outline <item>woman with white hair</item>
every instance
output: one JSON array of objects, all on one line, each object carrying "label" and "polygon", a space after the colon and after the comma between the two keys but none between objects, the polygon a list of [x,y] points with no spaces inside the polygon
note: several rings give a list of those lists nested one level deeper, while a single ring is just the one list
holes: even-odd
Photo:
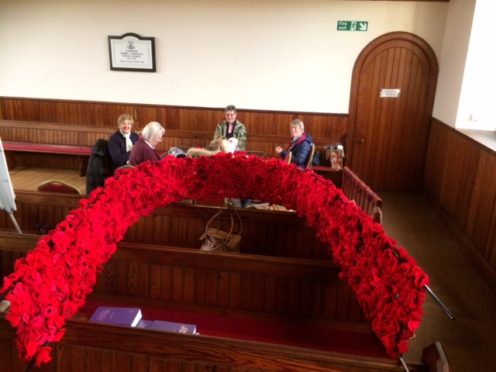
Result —
[{"label": "woman with white hair", "polygon": [[156,146],[162,141],[162,138],[165,134],[165,128],[161,126],[161,124],[157,122],[149,122],[143,129],[140,137],[137,143],[133,147],[129,159],[129,163],[132,165],[137,165],[146,161],[160,161],[161,159],[160,153],[156,150]]}]

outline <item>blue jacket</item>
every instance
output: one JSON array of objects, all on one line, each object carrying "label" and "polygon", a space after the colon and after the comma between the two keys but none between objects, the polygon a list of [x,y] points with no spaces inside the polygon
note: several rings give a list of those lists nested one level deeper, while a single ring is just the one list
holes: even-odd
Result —
[{"label": "blue jacket", "polygon": [[301,135],[306,137],[302,140],[298,141],[298,140],[290,142],[287,150],[281,152],[280,156],[284,159],[287,155],[289,150],[292,154],[291,163],[296,164],[299,168],[304,169],[306,165],[313,141],[311,135],[307,133],[303,133],[305,134]]}]

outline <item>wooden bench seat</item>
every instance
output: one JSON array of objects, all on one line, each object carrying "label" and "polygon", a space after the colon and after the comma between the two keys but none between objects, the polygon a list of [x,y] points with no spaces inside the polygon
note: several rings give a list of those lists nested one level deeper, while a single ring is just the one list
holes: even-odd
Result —
[{"label": "wooden bench seat", "polygon": [[91,153],[91,147],[85,146],[61,145],[51,144],[35,143],[25,142],[7,141],[3,141],[4,150],[8,151],[27,152],[43,153],[54,154],[63,154],[81,156],[89,156]]},{"label": "wooden bench seat", "polygon": [[9,168],[40,166],[44,168],[59,168],[74,169],[76,165],[79,170],[80,176],[85,176],[89,157],[91,154],[91,146],[65,145],[43,143],[23,142],[13,141],[3,141],[3,144]]}]

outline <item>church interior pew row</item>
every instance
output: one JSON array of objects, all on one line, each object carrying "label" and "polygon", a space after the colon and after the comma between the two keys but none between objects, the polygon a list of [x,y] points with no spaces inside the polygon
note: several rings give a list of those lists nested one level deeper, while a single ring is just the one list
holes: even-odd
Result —
[{"label": "church interior pew row", "polygon": [[[250,208],[238,208],[238,212],[242,222],[242,237],[240,247],[242,253],[265,255],[323,259],[330,260],[328,248],[317,239],[313,230],[306,226],[305,222],[293,212],[283,211],[261,210]],[[200,236],[204,233],[207,222],[218,211],[219,207],[185,204],[179,203],[155,210],[151,215],[143,218],[130,228],[125,236],[124,241],[129,242],[170,245],[174,246],[197,247],[201,246]],[[73,209],[77,207],[81,197],[77,195],[55,194],[30,191],[16,191],[16,199],[17,209],[15,217],[22,231],[35,232],[40,225],[52,229]],[[0,216],[0,228],[11,229],[12,225],[8,216],[3,212]],[[221,216],[220,227],[227,228],[229,221],[229,216],[226,210]]]},{"label": "church interior pew row", "polygon": [[[73,371],[81,363],[91,370],[112,371],[142,362],[144,370],[153,371],[156,362],[168,369],[182,371],[185,366],[208,366],[209,369],[235,371],[239,368],[271,370],[401,371],[398,362],[385,357],[382,347],[363,320],[356,304],[337,277],[338,269],[331,264],[324,261],[237,254],[213,253],[134,243],[121,243],[118,250],[99,277],[94,293],[88,299],[87,305],[69,322],[66,336],[55,348],[53,371]],[[145,319],[169,320],[196,324],[201,335],[185,335],[93,324],[86,322],[98,305],[141,307]],[[38,236],[29,234],[21,235],[3,232],[0,247],[2,251],[25,253],[35,245]],[[20,365],[15,355],[14,332],[4,321],[0,321],[0,341],[3,357],[7,364]],[[409,363],[410,371],[427,371],[427,367],[420,363]],[[172,362],[178,369],[170,368]]]},{"label": "church interior pew row", "polygon": [[[67,333],[54,350],[54,361],[41,371],[104,371],[108,372],[137,371],[224,371],[228,372],[251,371],[347,371],[351,372],[364,371],[368,372],[391,371],[399,372],[404,370],[396,361],[380,357],[353,355],[288,345],[282,345],[206,335],[184,335],[130,328],[91,324],[83,320],[68,321]],[[14,332],[0,316],[0,354],[6,371],[21,370],[23,366],[15,357]],[[409,362],[408,367],[411,372],[443,372],[436,364]],[[432,349],[425,349],[431,357],[424,360],[439,360],[439,355],[432,355]]]},{"label": "church interior pew row", "polygon": [[[241,254],[205,252],[194,249],[121,242],[117,251],[99,276],[93,295],[99,297],[119,299],[128,298],[156,308],[166,307],[203,309],[211,313],[236,313],[273,319],[287,319],[335,325],[341,323],[347,327],[353,324],[356,329],[369,329],[355,298],[348,286],[338,278],[339,268],[330,262],[319,260]],[[3,275],[10,273],[13,268],[14,258],[20,257],[34,247],[39,236],[31,234],[20,235],[8,232],[0,232],[1,239],[0,245]]]}]

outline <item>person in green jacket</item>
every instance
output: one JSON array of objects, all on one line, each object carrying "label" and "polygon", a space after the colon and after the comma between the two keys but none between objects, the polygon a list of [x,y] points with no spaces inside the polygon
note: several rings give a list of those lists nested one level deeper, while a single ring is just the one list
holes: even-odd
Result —
[{"label": "person in green jacket", "polygon": [[247,134],[246,129],[243,123],[236,119],[237,115],[237,108],[233,105],[228,105],[225,109],[225,120],[224,120],[217,124],[214,135],[213,139],[223,138],[228,139],[234,137],[238,141],[236,150],[245,151],[246,149]]}]

